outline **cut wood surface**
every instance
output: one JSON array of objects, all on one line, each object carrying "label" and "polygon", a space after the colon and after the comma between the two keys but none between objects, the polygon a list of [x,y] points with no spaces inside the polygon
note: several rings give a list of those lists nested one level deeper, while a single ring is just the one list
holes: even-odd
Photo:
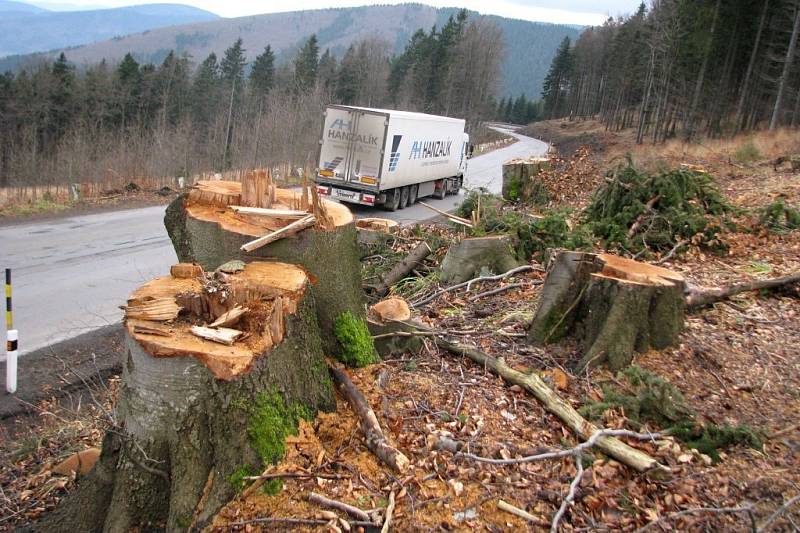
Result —
[{"label": "cut wood surface", "polygon": [[536,313],[528,332],[528,341],[538,343],[552,343],[573,335],[582,343],[584,355],[578,367],[594,366],[607,362],[614,371],[619,370],[629,365],[635,352],[644,352],[651,348],[659,350],[677,344],[684,325],[684,295],[685,281],[680,274],[663,268],[611,255],[564,251],[558,253],[551,263]]},{"label": "cut wood surface", "polygon": [[380,301],[369,308],[369,318],[380,323],[384,323],[394,321],[404,321],[411,318],[411,311],[408,304],[404,299],[397,297],[391,297]]},{"label": "cut wood surface", "polygon": [[686,298],[687,305],[691,308],[697,308],[728,299],[740,293],[757,290],[771,290],[795,284],[800,283],[800,273],[796,273],[791,275],[770,279],[739,283],[726,287],[702,290],[694,287],[689,293]]},{"label": "cut wood surface", "polygon": [[353,409],[359,418],[361,429],[364,434],[367,447],[385,464],[397,472],[402,473],[406,471],[410,463],[408,458],[401,452],[389,444],[380,427],[377,417],[365,398],[345,372],[329,365],[330,373],[337,388]]},{"label": "cut wood surface", "polygon": [[[295,313],[299,301],[303,298],[309,279],[302,267],[281,263],[256,262],[247,264],[243,271],[225,275],[225,282],[211,281],[213,292],[206,294],[204,282],[198,278],[186,279],[169,276],[155,279],[145,284],[131,295],[131,301],[141,301],[153,297],[186,303],[187,320],[180,318],[167,332],[152,320],[126,315],[126,324],[130,333],[150,355],[158,357],[190,356],[199,359],[220,379],[230,379],[246,371],[255,359],[282,341],[284,336],[283,328],[286,316]],[[237,313],[241,324],[237,335],[222,328],[215,329],[202,326],[222,319],[223,324]],[[235,342],[242,333],[249,334],[246,339]],[[158,329],[161,333],[154,333],[152,329]]]},{"label": "cut wood surface", "polygon": [[382,218],[361,218],[356,221],[357,228],[365,230],[381,232],[387,233],[395,231],[399,227],[399,223],[393,220]]},{"label": "cut wood surface", "polygon": [[[436,345],[456,355],[467,357],[483,367],[490,370],[511,384],[520,386],[529,392],[542,404],[545,409],[557,417],[573,432],[582,439],[588,439],[600,429],[585,419],[569,404],[548,387],[536,373],[522,373],[506,365],[504,361],[491,356],[475,348],[435,335]],[[597,440],[597,447],[607,455],[640,472],[655,470],[665,474],[670,471],[647,454],[628,445],[618,439],[611,437],[603,437]],[[412,323],[420,331],[431,331],[422,324]]]},{"label": "cut wood surface", "polygon": [[123,308],[126,318],[146,320],[158,322],[164,322],[174,320],[178,315],[181,309],[174,297],[166,296],[148,296],[129,300],[128,305]]},{"label": "cut wood surface", "polygon": [[433,252],[426,241],[422,241],[402,260],[396,264],[390,271],[381,276],[380,282],[375,288],[377,294],[382,295],[388,294],[390,287],[402,279],[410,272],[423,260]]}]

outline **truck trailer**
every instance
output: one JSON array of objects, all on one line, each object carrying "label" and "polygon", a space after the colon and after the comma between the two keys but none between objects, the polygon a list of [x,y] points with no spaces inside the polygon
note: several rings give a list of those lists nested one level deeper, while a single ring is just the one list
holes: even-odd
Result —
[{"label": "truck trailer", "polygon": [[469,138],[465,131],[465,120],[412,112],[337,105],[329,105],[324,112],[319,149],[316,183],[318,193],[345,202],[371,206],[381,206],[392,211],[411,205],[419,198],[430,196],[442,199],[449,194],[456,194],[462,186],[470,151]]}]

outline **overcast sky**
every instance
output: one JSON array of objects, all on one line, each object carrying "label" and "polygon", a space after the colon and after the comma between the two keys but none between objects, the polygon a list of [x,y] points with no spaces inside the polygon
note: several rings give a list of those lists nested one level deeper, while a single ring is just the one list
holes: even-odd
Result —
[{"label": "overcast sky", "polygon": [[[463,7],[483,13],[535,21],[588,25],[600,24],[610,15],[614,16],[631,13],[637,8],[642,0],[437,0],[425,0],[424,3],[438,7]],[[176,0],[176,3],[193,5],[225,17],[234,17],[274,12],[335,7],[357,6],[368,4],[402,3],[396,0],[384,0],[377,2],[366,0],[347,0],[343,1],[321,0],[294,0],[290,2],[270,0]],[[82,6],[91,9],[100,6],[114,7],[155,2],[129,0],[66,0],[58,3],[45,0],[28,0],[32,3],[54,9]],[[171,0],[160,0],[167,3]]]}]

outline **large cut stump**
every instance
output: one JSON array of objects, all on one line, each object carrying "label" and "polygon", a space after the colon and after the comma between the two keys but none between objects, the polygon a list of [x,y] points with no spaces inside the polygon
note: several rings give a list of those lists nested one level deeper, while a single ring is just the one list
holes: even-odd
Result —
[{"label": "large cut stump", "polygon": [[352,214],[344,205],[325,200],[317,200],[326,213],[326,224],[318,224],[248,252],[241,249],[242,245],[299,221],[292,210],[312,211],[312,202],[307,193],[275,188],[269,189],[274,198],[269,209],[260,210],[266,214],[253,214],[229,207],[243,205],[241,183],[222,181],[198,182],[193,190],[175,199],[167,209],[165,224],[180,261],[198,263],[210,271],[231,260],[238,259],[247,262],[257,260],[278,261],[300,265],[311,274],[319,321],[326,350],[335,354],[336,344],[333,334],[334,319],[348,310],[360,318],[365,315],[356,230]]},{"label": "large cut stump", "polygon": [[548,272],[536,314],[528,332],[529,342],[550,343],[572,336],[583,343],[584,355],[579,364],[581,369],[607,362],[613,370],[618,370],[630,364],[634,351],[643,352],[650,348],[661,349],[676,345],[684,324],[685,301],[684,296],[685,281],[680,274],[666,269],[608,254],[597,254],[565,251],[556,255]]},{"label": "large cut stump", "polygon": [[168,276],[150,281],[132,294],[126,307],[126,350],[121,387],[116,410],[116,426],[106,434],[100,459],[94,469],[44,525],[47,531],[186,531],[192,523],[199,528],[236,494],[236,475],[245,472],[259,473],[267,463],[281,459],[286,434],[295,428],[300,414],[311,416],[317,409],[332,410],[335,405],[319,332],[309,277],[301,267],[286,264],[253,262],[237,273],[190,276],[191,269],[172,269],[179,277]]},{"label": "large cut stump", "polygon": [[544,183],[537,177],[542,171],[551,168],[551,161],[546,158],[530,158],[513,160],[504,163],[502,167],[502,197],[508,200],[525,202],[529,201],[535,204],[543,204],[549,201],[550,195]]},{"label": "large cut stump", "polygon": [[442,263],[442,282],[453,284],[462,283],[477,276],[481,275],[481,271],[485,269],[497,274],[509,271],[519,265],[514,255],[511,240],[506,236],[489,236],[485,237],[466,238],[459,242],[451,245]]}]

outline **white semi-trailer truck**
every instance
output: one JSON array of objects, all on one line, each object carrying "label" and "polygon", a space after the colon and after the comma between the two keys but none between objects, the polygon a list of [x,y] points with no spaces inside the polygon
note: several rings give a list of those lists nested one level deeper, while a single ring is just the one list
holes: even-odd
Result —
[{"label": "white semi-trailer truck", "polygon": [[461,187],[470,152],[468,136],[465,132],[465,120],[410,112],[335,105],[329,105],[324,112],[320,144],[316,182],[318,193],[346,202],[373,206],[380,205],[392,211],[411,205],[419,198],[430,196],[442,199],[448,194],[456,194]]}]

